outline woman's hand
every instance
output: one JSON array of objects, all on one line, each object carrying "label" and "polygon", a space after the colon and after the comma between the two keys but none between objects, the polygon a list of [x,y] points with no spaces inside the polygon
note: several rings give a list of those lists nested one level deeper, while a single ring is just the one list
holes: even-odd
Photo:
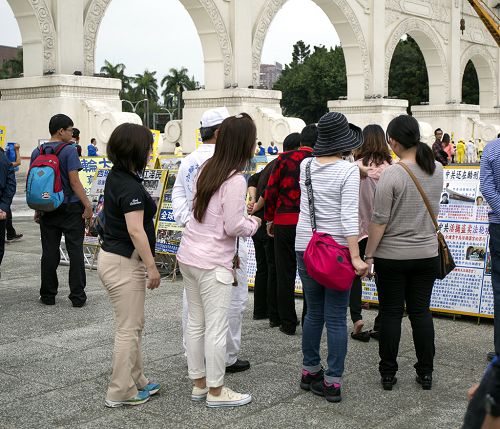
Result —
[{"label": "woman's hand", "polygon": [[352,263],[354,268],[357,275],[361,277],[365,277],[368,274],[369,266],[359,257],[352,259]]},{"label": "woman's hand", "polygon": [[161,278],[156,266],[156,264],[154,264],[149,267],[147,267],[147,288],[150,289],[155,289],[159,287]]},{"label": "woman's hand", "polygon": [[261,227],[262,223],[262,219],[256,216],[252,216],[254,215],[250,216],[251,218],[252,219],[256,221],[257,221],[259,229]]}]

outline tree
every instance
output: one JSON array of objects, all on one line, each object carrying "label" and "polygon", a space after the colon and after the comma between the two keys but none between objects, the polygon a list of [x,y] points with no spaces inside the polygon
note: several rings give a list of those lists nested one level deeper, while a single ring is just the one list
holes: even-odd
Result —
[{"label": "tree", "polygon": [[182,106],[183,108],[182,93],[186,90],[195,90],[198,86],[198,82],[195,81],[194,76],[190,78],[188,75],[188,69],[184,67],[179,69],[173,68],[169,69],[169,74],[164,77],[161,81],[161,87],[166,86],[162,93],[166,107],[177,107],[177,119],[182,119]]},{"label": "tree", "polygon": [[310,56],[310,45],[305,45],[305,43],[301,40],[299,40],[293,47],[292,59],[292,63],[295,64],[303,64],[306,59]]},{"label": "tree", "polygon": [[130,79],[129,77],[125,75],[125,71],[126,67],[123,63],[119,63],[114,65],[106,59],[104,64],[101,68],[99,72],[106,75],[106,77],[120,79],[122,82],[122,89],[120,93],[123,97],[123,94],[131,90]]},{"label": "tree", "polygon": [[134,92],[139,96],[155,102],[159,99],[157,91],[158,91],[158,85],[156,76],[156,71],[150,72],[147,70],[142,74],[136,74],[133,80],[135,85]]},{"label": "tree", "polygon": [[282,91],[282,107],[285,115],[299,117],[307,123],[317,122],[321,116],[327,112],[327,101],[336,99],[347,94],[347,86],[345,62],[342,47],[337,47],[328,49],[323,46],[315,46],[312,54],[308,52],[309,48],[300,41],[294,45],[293,52],[299,55],[294,55],[294,59],[285,69],[273,88]]},{"label": "tree", "polygon": [[475,67],[471,61],[469,61],[466,66],[463,77],[462,88],[462,102],[468,104],[479,105],[479,82],[477,74]]},{"label": "tree", "polygon": [[3,62],[2,66],[0,69],[0,79],[17,78],[23,76],[23,52],[22,48],[17,50],[16,57],[10,59]]},{"label": "tree", "polygon": [[426,66],[424,58],[415,40],[408,35],[406,40],[401,40],[396,47],[391,63],[389,74],[389,96],[408,100],[410,106],[414,105],[418,105],[429,100],[429,84]]}]

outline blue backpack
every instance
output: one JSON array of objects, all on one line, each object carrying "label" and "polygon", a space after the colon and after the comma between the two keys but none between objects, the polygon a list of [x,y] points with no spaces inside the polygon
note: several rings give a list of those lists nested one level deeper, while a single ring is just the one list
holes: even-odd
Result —
[{"label": "blue backpack", "polygon": [[51,148],[53,153],[46,153],[46,148],[42,144],[39,154],[31,164],[27,175],[26,194],[26,201],[29,207],[35,210],[46,212],[50,212],[55,210],[63,203],[65,195],[63,189],[60,171],[60,165],[58,156],[64,147],[68,146],[68,143],[61,143],[55,150]]},{"label": "blue backpack", "polygon": [[[15,143],[11,142],[8,142],[5,151],[7,158],[11,163],[14,163],[16,160],[16,154],[15,147]],[[14,166],[14,171],[18,171],[19,170],[19,166],[15,167]]]}]

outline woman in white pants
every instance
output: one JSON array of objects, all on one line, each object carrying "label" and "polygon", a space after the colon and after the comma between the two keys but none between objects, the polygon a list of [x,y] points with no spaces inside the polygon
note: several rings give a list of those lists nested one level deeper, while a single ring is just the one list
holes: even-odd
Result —
[{"label": "woman in white pants", "polygon": [[251,402],[251,395],[237,393],[224,386],[226,343],[232,288],[237,285],[236,270],[239,265],[238,257],[239,237],[253,236],[260,225],[260,219],[245,216],[246,181],[241,173],[255,151],[256,129],[252,120],[246,113],[224,119],[219,130],[214,155],[201,168],[196,184],[196,191],[191,217],[184,232],[177,256],[188,301],[188,323],[186,333],[186,342],[189,377],[194,381],[192,400],[199,401],[206,400],[207,407],[230,407],[244,405]]}]

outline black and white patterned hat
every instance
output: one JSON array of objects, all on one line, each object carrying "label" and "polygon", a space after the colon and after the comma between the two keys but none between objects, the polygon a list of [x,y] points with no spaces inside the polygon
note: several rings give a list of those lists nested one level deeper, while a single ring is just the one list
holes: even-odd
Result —
[{"label": "black and white patterned hat", "polygon": [[351,151],[359,147],[363,144],[363,137],[362,130],[358,127],[349,123],[343,114],[336,112],[329,112],[322,116],[317,125],[318,137],[314,149],[314,156],[328,156]]}]

